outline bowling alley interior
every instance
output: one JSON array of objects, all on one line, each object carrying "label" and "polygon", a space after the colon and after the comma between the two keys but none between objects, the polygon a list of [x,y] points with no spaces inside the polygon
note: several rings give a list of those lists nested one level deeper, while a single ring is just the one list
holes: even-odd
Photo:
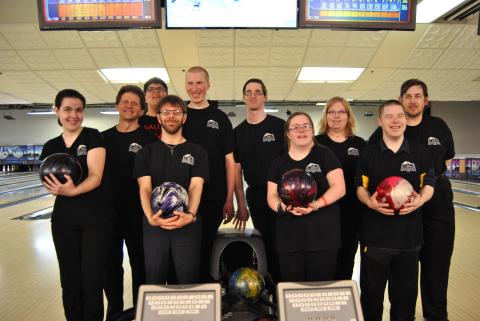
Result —
[{"label": "bowling alley interior", "polygon": [[[224,1],[206,0],[122,1],[133,5],[130,13],[124,15],[133,17],[140,14],[134,5],[156,3],[153,13],[160,21],[147,26],[135,24],[81,26],[89,16],[101,16],[97,4],[123,2],[114,0],[37,0],[0,0],[0,319],[10,321],[65,320],[58,263],[52,239],[50,219],[55,198],[45,189],[39,178],[40,155],[43,143],[63,132],[52,109],[56,93],[65,88],[76,89],[87,98],[83,125],[103,131],[118,124],[118,113],[115,108],[115,98],[122,85],[132,84],[143,88],[143,82],[152,77],[159,77],[168,84],[168,93],[189,100],[185,85],[185,72],[192,66],[203,66],[210,74],[209,102],[225,113],[234,128],[247,118],[242,86],[250,78],[262,79],[268,90],[265,112],[285,120],[294,112],[303,111],[313,117],[315,135],[327,100],[335,96],[344,97],[350,104],[357,122],[355,134],[367,140],[377,127],[378,108],[383,101],[400,98],[400,85],[409,78],[420,79],[428,85],[428,104],[425,112],[444,120],[452,132],[456,152],[445,173],[452,185],[455,214],[455,238],[448,283],[448,321],[471,321],[480,320],[480,101],[480,0],[418,1],[377,1],[383,3],[407,3],[415,7],[416,23],[405,29],[389,25],[372,28],[363,26],[307,24],[301,12],[307,2],[328,5],[378,2],[363,0],[328,0],[294,1],[295,23],[276,26],[240,25],[256,14],[270,17],[281,11],[273,1],[234,0]],[[133,307],[128,253],[124,247],[124,309]],[[223,25],[227,19],[219,19],[224,7],[236,5],[246,15],[234,25]],[[45,23],[45,15],[58,5],[59,15],[78,15],[77,24],[70,25],[60,18],[61,24]],[[187,21],[198,17],[199,25],[183,25],[172,16],[177,11],[185,15]],[[357,250],[353,278],[358,284],[360,276],[360,254]],[[328,68],[337,76],[348,68],[355,73],[344,78],[326,77]],[[416,320],[423,320],[420,289],[416,307]],[[390,321],[388,294],[386,290],[383,321]],[[108,79],[108,70],[124,69],[118,79]],[[77,10],[88,10],[79,5],[92,6],[82,17],[71,9],[78,4]],[[452,4],[432,18],[427,14],[441,9],[440,3]],[[232,223],[219,227],[224,233],[235,232]],[[254,228],[250,219],[243,235],[249,236]],[[210,25],[217,17],[221,25]]]}]

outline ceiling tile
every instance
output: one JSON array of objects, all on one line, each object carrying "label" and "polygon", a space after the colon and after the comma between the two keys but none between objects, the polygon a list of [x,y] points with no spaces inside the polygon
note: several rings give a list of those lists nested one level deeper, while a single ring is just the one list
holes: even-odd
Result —
[{"label": "ceiling tile", "polygon": [[367,67],[375,54],[377,48],[349,48],[345,47],[347,48],[343,48],[342,54],[340,56],[338,62],[337,62],[339,66],[350,67]]},{"label": "ceiling tile", "polygon": [[302,65],[303,60],[305,53],[305,47],[271,47],[270,66],[298,66]]},{"label": "ceiling tile", "polygon": [[79,87],[78,89],[78,84],[67,72],[63,71],[38,71],[37,74],[39,76],[58,90],[62,88],[75,88],[79,90],[81,89]]},{"label": "ceiling tile", "polygon": [[19,71],[26,70],[30,69],[28,67],[18,55],[14,50],[1,50],[0,53],[0,71],[12,71],[16,70]]},{"label": "ceiling tile", "polygon": [[433,68],[438,69],[457,69],[462,68],[465,64],[465,62],[469,60],[476,53],[476,49],[447,49],[434,65]]},{"label": "ceiling tile", "polygon": [[132,29],[130,30],[126,30],[118,31],[118,35],[124,47],[129,48],[159,48],[159,44],[156,31],[155,30],[139,29]]},{"label": "ceiling tile", "polygon": [[303,66],[307,66],[311,67],[316,66],[338,66],[338,59],[344,49],[341,47],[308,47],[306,55],[304,61]]},{"label": "ceiling tile", "polygon": [[84,45],[77,31],[43,31],[39,33],[43,39],[47,44],[49,48],[61,49],[62,48],[66,49],[73,48],[84,48]]},{"label": "ceiling tile", "polygon": [[227,66],[232,67],[234,59],[234,49],[231,47],[219,47],[213,48],[207,47],[203,47],[198,49],[199,57],[200,64],[207,67],[211,66],[214,67],[223,67]]},{"label": "ceiling tile", "polygon": [[370,47],[375,48],[379,46],[383,40],[387,33],[388,32],[382,31],[363,31],[361,32],[357,31],[353,31],[349,33],[345,46],[350,47]]},{"label": "ceiling tile", "polygon": [[393,72],[386,83],[391,83],[393,82],[398,84],[398,91],[399,93],[401,83],[409,79],[415,78],[418,79],[422,79],[424,74],[427,72],[427,69],[398,69],[394,72]]},{"label": "ceiling tile", "polygon": [[236,90],[240,89],[240,93],[242,92],[241,89],[246,81],[249,79],[254,78],[265,80],[267,74],[266,72],[266,68],[260,67],[236,67],[235,70]]},{"label": "ceiling tile", "polygon": [[123,49],[121,48],[102,48],[100,49],[90,49],[90,52],[94,61],[99,68],[125,68],[132,67]]},{"label": "ceiling tile", "polygon": [[12,48],[8,43],[4,37],[0,34],[0,49],[10,49]]},{"label": "ceiling tile", "polygon": [[132,66],[133,67],[165,67],[165,64],[160,48],[125,48],[125,51]]},{"label": "ceiling tile", "polygon": [[32,24],[19,23],[17,24],[0,24],[0,31],[5,38],[10,44],[14,49],[48,49],[47,45],[42,39],[39,35],[38,29]]},{"label": "ceiling tile", "polygon": [[234,30],[200,30],[196,32],[197,45],[200,47],[228,47],[234,45]]},{"label": "ceiling tile", "polygon": [[307,45],[311,34],[311,30],[307,29],[299,29],[295,30],[277,30],[273,32],[273,38],[272,45],[277,46],[299,46],[303,47]]},{"label": "ceiling tile", "polygon": [[417,44],[417,48],[447,48],[463,27],[462,25],[446,24],[430,24],[427,30]]},{"label": "ceiling tile", "polygon": [[237,47],[235,54],[235,66],[243,67],[244,66],[266,66],[269,64],[270,48],[268,47]]},{"label": "ceiling tile", "polygon": [[313,98],[316,94],[319,91],[323,88],[324,84],[323,82],[319,83],[300,83],[298,82],[294,84],[293,88],[288,95],[287,99],[290,100],[307,100],[305,101],[313,100]]},{"label": "ceiling tile", "polygon": [[474,24],[467,24],[458,34],[457,36],[451,44],[450,48],[455,48],[470,49],[468,48],[476,49],[480,49],[480,38],[477,33],[478,31],[478,26]]},{"label": "ceiling tile", "polygon": [[208,68],[208,70],[209,76],[211,80],[217,82],[217,81],[221,82],[223,80],[232,81],[235,77],[233,68]]},{"label": "ceiling tile", "polygon": [[469,61],[467,61],[463,68],[468,69],[479,69],[480,71],[480,50],[478,50],[476,54],[471,57]]},{"label": "ceiling tile", "polygon": [[480,70],[447,70],[433,69],[428,71],[422,76],[422,80],[424,80],[428,85],[434,87],[435,82],[441,86],[444,84],[453,84],[459,82],[471,81],[480,75]]},{"label": "ceiling tile", "polygon": [[85,44],[89,48],[116,48],[121,47],[121,43],[119,39],[118,33],[115,31],[104,31],[100,32],[96,31],[82,31],[80,34]]},{"label": "ceiling tile", "polygon": [[268,68],[266,76],[267,81],[279,81],[292,80],[296,80],[297,75],[299,71],[299,68],[290,68],[292,67],[287,68],[271,67],[272,68]]},{"label": "ceiling tile", "polygon": [[62,66],[66,69],[91,69],[96,67],[90,56],[89,52],[85,49],[55,49],[51,51],[53,51],[56,57]]},{"label": "ceiling tile", "polygon": [[60,65],[53,53],[49,50],[19,50],[18,53],[29,67],[33,70],[42,70],[59,69]]},{"label": "ceiling tile", "polygon": [[256,30],[250,29],[248,30],[236,30],[235,33],[236,34],[235,41],[235,45],[239,47],[246,46],[253,46],[257,47],[262,46],[270,46],[272,42],[272,30]]},{"label": "ceiling tile", "polygon": [[410,54],[410,55],[405,63],[401,68],[431,68],[432,66],[437,60],[443,52],[443,49],[413,49]]},{"label": "ceiling tile", "polygon": [[310,46],[344,46],[348,39],[349,33],[348,31],[334,31],[322,29],[313,29],[310,41]]}]

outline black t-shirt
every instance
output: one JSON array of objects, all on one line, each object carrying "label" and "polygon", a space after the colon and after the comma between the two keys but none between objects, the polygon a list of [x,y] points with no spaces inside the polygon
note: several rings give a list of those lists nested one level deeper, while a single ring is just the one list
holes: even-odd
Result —
[{"label": "black t-shirt", "polygon": [[[56,197],[54,207],[52,214],[52,222],[67,224],[75,224],[86,225],[104,222],[112,218],[113,214],[110,208],[110,203],[109,196],[104,181],[108,179],[104,174],[102,183],[100,186],[86,193],[72,197],[64,196],[60,195]],[[82,170],[82,176],[79,184],[88,177],[87,154],[90,150],[100,147],[104,149],[104,141],[101,133],[97,130],[92,128],[84,127],[79,135],[73,143],[71,147],[66,147],[62,135],[47,141],[43,147],[40,159],[42,160],[54,153],[67,153],[75,157],[80,163]]]},{"label": "black t-shirt", "polygon": [[162,129],[157,117],[144,114],[139,118],[138,122],[141,127],[145,130],[151,133],[159,139],[161,138]]},{"label": "black t-shirt", "polygon": [[226,174],[225,155],[234,152],[234,142],[233,129],[230,121],[224,112],[211,106],[203,109],[198,109],[188,108],[187,115],[187,119],[183,127],[183,135],[187,140],[204,147],[208,155],[210,174],[210,182],[204,185],[204,190],[202,194],[202,200],[210,200],[224,202],[226,195]]},{"label": "black t-shirt", "polygon": [[[444,174],[446,170],[446,166],[445,161],[451,159],[455,156],[454,143],[452,134],[447,124],[440,118],[423,113],[422,120],[417,126],[406,126],[405,137],[407,138],[412,142],[417,142],[427,147],[430,152],[433,163],[435,174],[437,176]],[[376,143],[380,141],[382,137],[382,130],[380,127],[369,137],[369,143]]]},{"label": "black t-shirt", "polygon": [[285,152],[284,135],[284,131],[285,121],[275,116],[268,115],[263,121],[257,124],[249,124],[246,119],[238,125],[234,130],[235,143],[236,149],[234,153],[235,161],[241,164],[244,174],[245,179],[249,187],[261,187],[266,188],[266,176],[273,160],[278,156]]},{"label": "black t-shirt", "polygon": [[131,215],[136,215],[141,210],[138,186],[137,182],[132,176],[136,154],[146,145],[157,140],[155,136],[140,127],[133,131],[129,132],[119,132],[115,126],[103,132],[106,147],[107,155],[106,167],[109,171],[110,185],[110,189],[114,203],[114,206],[118,213],[123,213]]},{"label": "black t-shirt", "polygon": [[[435,181],[432,162],[429,151],[423,145],[405,139],[400,148],[396,153],[386,147],[383,141],[365,147],[362,153],[356,177],[356,186],[362,186],[368,189],[371,196],[374,192],[379,183],[384,179],[390,176],[400,176],[410,182],[415,191],[419,192],[424,185],[435,186]],[[412,249],[423,244],[422,217],[421,208],[407,215],[398,215],[390,216],[382,214],[369,208],[364,208],[362,220],[361,242],[367,246],[395,249]]]},{"label": "black t-shirt", "polygon": [[152,189],[159,186],[163,183],[168,181],[178,183],[188,191],[192,177],[201,177],[207,182],[209,178],[208,158],[204,149],[200,146],[189,141],[176,145],[172,154],[171,149],[162,141],[158,140],[147,145],[137,153],[133,174],[132,178],[137,178],[145,176],[151,176],[152,182]]},{"label": "black t-shirt", "polygon": [[[276,226],[276,247],[279,252],[312,251],[318,250],[339,248],[341,244],[340,237],[340,223],[339,206],[336,202],[304,216],[282,215],[277,215]],[[326,176],[330,171],[341,167],[340,163],[331,150],[324,146],[315,145],[307,156],[303,159],[299,161],[293,160],[287,152],[275,159],[268,173],[267,180],[276,184],[279,182],[283,174],[289,170],[294,169],[302,169],[311,174],[314,178],[317,184],[317,198],[322,195],[328,190],[329,186]]]}]

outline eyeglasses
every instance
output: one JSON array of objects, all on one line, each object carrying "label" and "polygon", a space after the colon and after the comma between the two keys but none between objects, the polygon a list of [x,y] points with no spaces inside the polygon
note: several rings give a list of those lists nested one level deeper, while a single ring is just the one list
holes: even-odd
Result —
[{"label": "eyeglasses", "polygon": [[148,93],[164,93],[167,91],[162,87],[148,87],[147,90]]},{"label": "eyeglasses", "polygon": [[160,114],[163,116],[168,116],[172,115],[176,117],[180,116],[181,115],[185,113],[181,110],[177,109],[173,110],[163,109],[160,112]]},{"label": "eyeglasses", "polygon": [[347,114],[348,113],[344,110],[336,111],[331,110],[327,111],[327,113],[329,116],[342,116]]},{"label": "eyeglasses", "polygon": [[287,129],[290,131],[298,131],[311,129],[314,127],[310,124],[306,124],[308,123],[301,125],[295,125]]},{"label": "eyeglasses", "polygon": [[244,95],[249,97],[250,96],[262,96],[265,94],[261,91],[255,91],[253,92],[249,90],[245,92]]}]

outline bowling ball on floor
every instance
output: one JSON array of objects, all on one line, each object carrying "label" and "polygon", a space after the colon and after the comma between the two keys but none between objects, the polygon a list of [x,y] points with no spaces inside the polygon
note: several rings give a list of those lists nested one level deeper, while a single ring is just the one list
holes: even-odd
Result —
[{"label": "bowling ball on floor", "polygon": [[301,169],[292,169],[283,174],[277,187],[278,194],[284,204],[296,207],[305,207],[315,199],[317,192],[317,186],[316,182],[312,176]]},{"label": "bowling ball on floor", "polygon": [[172,216],[174,211],[180,211],[185,212],[188,208],[188,194],[184,187],[174,182],[166,182],[155,188],[152,192],[150,200],[152,210],[155,213],[162,209],[162,218],[168,218]]},{"label": "bowling ball on floor", "polygon": [[241,300],[248,303],[254,303],[258,301],[263,291],[265,286],[265,282],[263,278],[258,271],[252,268],[247,267],[243,267],[234,271],[229,280],[228,285],[228,292],[236,297]]},{"label": "bowling ball on floor", "polygon": [[391,176],[384,179],[376,188],[377,196],[376,198],[378,202],[383,203],[389,204],[389,208],[395,211],[397,211],[403,208],[405,204],[413,199],[413,194],[414,190],[411,184],[405,179],[401,177],[395,176]]},{"label": "bowling ball on floor", "polygon": [[52,174],[63,184],[67,182],[67,180],[64,175],[69,175],[74,183],[77,184],[81,180],[82,174],[82,169],[80,164],[76,158],[66,153],[55,153],[45,158],[40,167],[39,172],[39,176],[43,183],[45,176]]}]

